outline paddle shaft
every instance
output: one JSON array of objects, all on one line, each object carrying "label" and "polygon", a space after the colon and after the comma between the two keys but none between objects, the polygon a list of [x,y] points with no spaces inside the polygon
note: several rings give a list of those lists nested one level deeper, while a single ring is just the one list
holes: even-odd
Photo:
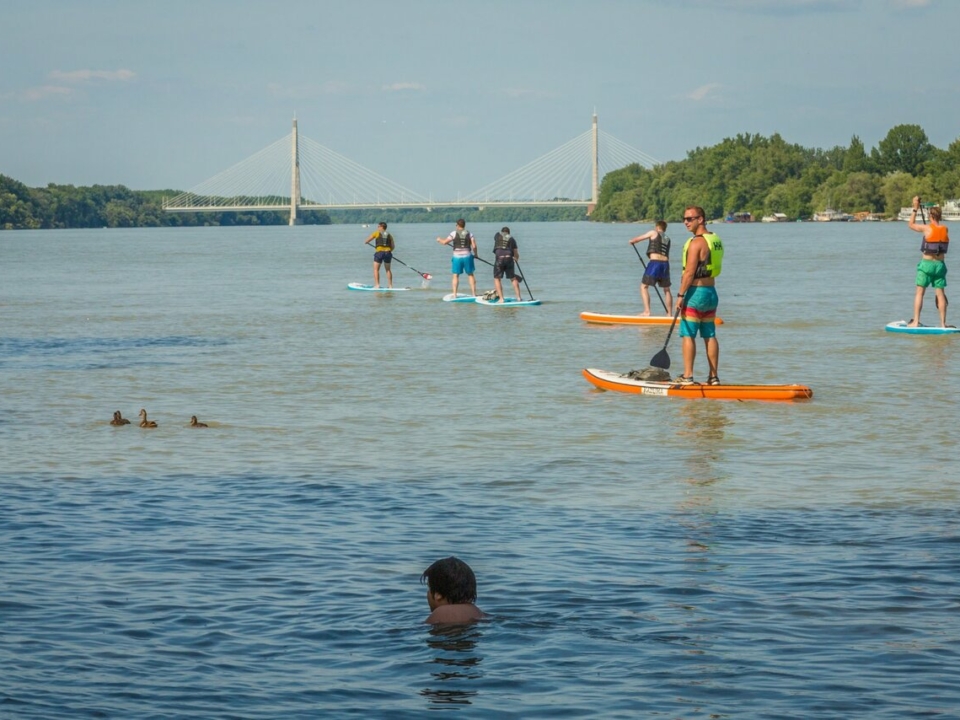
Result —
[{"label": "paddle shaft", "polygon": [[[659,288],[657,286],[655,282],[653,286],[663,306],[665,311],[669,312],[664,299],[660,292]],[[645,271],[646,271],[647,267],[638,249],[635,244],[631,244],[636,253]]]},{"label": "paddle shaft", "polygon": [[683,300],[682,296],[678,296],[677,301],[677,306],[663,347],[650,361],[650,366],[665,369],[669,369],[670,365],[670,360],[667,349],[673,331],[676,324],[683,304]]},{"label": "paddle shaft", "polygon": [[527,290],[531,300],[534,300],[533,294],[529,287],[525,278],[525,275],[519,265],[519,261],[515,259],[515,263],[520,274],[521,279],[522,279]]},{"label": "paddle shaft", "polygon": [[408,265],[394,255],[393,254],[392,259],[397,262],[407,267],[420,275],[426,280],[432,279],[431,275],[423,273],[416,269]]}]

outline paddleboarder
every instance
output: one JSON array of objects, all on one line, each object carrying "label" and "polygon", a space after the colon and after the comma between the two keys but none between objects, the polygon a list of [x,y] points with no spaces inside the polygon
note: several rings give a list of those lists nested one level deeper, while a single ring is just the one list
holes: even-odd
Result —
[{"label": "paddleboarder", "polygon": [[693,372],[696,353],[696,337],[698,333],[703,339],[709,367],[707,385],[718,385],[719,344],[715,334],[715,320],[718,298],[715,286],[715,278],[720,275],[724,249],[719,237],[707,229],[703,207],[691,206],[684,210],[683,221],[691,235],[682,249],[682,275],[678,291],[678,312],[682,313],[680,328],[684,367],[684,373],[676,379],[676,383],[684,385],[693,384]]},{"label": "paddleboarder", "polygon": [[628,243],[635,245],[640,242],[648,241],[646,253],[649,260],[641,280],[640,292],[644,307],[643,317],[651,316],[649,285],[658,286],[664,289],[663,295],[664,305],[667,316],[672,315],[672,296],[670,290],[671,282],[670,278],[669,257],[671,242],[670,238],[666,236],[667,222],[658,219],[653,230],[631,239]]},{"label": "paddleboarder", "polygon": [[515,272],[515,264],[519,259],[519,254],[517,241],[510,233],[509,227],[504,226],[501,231],[495,234],[494,243],[494,250],[495,260],[493,269],[494,285],[498,298],[501,303],[505,302],[501,279],[505,276],[510,279],[514,288],[516,301],[522,301],[519,279]]},{"label": "paddleboarder", "polygon": [[912,209],[909,225],[910,229],[924,234],[920,249],[922,256],[917,268],[913,317],[906,327],[919,327],[924,295],[927,287],[933,286],[936,306],[939,312],[941,327],[946,327],[946,316],[948,301],[945,293],[947,269],[945,263],[945,257],[949,244],[948,228],[941,224],[942,215],[940,207],[929,208],[929,223],[916,223],[916,216],[921,207],[919,196],[914,196],[912,203]]},{"label": "paddleboarder", "polygon": [[387,222],[380,222],[377,229],[366,239],[365,244],[375,243],[375,250],[373,264],[374,288],[380,288],[380,269],[382,263],[385,267],[385,272],[389,288],[392,288],[392,273],[391,269],[392,253],[395,248],[395,242],[392,234],[387,232]]},{"label": "paddleboarder", "polygon": [[452,245],[453,251],[451,266],[452,278],[452,293],[456,298],[460,274],[466,272],[472,295],[476,297],[475,264],[474,259],[477,254],[476,240],[473,234],[465,229],[465,220],[461,218],[456,221],[456,228],[446,237],[437,237],[437,243]]}]

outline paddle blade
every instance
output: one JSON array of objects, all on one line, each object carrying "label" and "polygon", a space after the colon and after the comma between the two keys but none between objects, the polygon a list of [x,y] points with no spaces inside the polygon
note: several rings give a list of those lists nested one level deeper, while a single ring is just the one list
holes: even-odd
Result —
[{"label": "paddle blade", "polygon": [[431,274],[427,273],[423,273],[423,275],[424,279],[429,281],[429,280],[433,279],[433,276]]},{"label": "paddle blade", "polygon": [[665,346],[664,346],[651,360],[649,364],[653,367],[660,368],[666,370],[670,368],[670,359]]}]

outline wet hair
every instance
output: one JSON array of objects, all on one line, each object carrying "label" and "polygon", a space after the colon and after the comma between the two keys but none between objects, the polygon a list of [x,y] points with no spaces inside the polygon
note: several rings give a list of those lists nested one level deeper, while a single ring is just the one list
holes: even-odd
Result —
[{"label": "wet hair", "polygon": [[465,220],[461,218],[456,221],[456,225],[459,227],[465,227]]},{"label": "wet hair", "polygon": [[508,235],[510,234],[510,230],[509,227],[504,226],[501,231],[504,235]]},{"label": "wet hair", "polygon": [[655,223],[655,227],[662,232],[666,230],[667,228],[667,223],[663,220],[659,220]]},{"label": "wet hair", "polygon": [[380,222],[378,226],[384,229],[387,229],[387,223],[385,222]]},{"label": "wet hair", "polygon": [[420,578],[421,584],[426,583],[430,592],[441,596],[452,604],[473,603],[477,598],[476,579],[472,570],[467,564],[455,557],[451,556],[434,562],[423,573]]},{"label": "wet hair", "polygon": [[942,215],[941,208],[936,206],[929,209],[929,217],[930,219],[939,223],[941,221]]}]

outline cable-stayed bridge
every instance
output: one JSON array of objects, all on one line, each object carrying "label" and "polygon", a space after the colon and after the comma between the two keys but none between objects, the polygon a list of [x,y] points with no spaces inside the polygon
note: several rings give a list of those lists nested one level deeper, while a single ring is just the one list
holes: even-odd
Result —
[{"label": "cable-stayed bridge", "polygon": [[299,210],[466,207],[509,206],[584,206],[589,213],[597,202],[600,178],[610,171],[636,162],[648,168],[659,163],[654,158],[600,130],[594,113],[591,129],[550,152],[495,181],[456,199],[438,200],[424,196],[356,163],[308,138],[299,136],[296,118],[290,134],[235,165],[176,197],[163,200],[163,209],[168,212],[289,211],[290,225],[297,224]]}]

